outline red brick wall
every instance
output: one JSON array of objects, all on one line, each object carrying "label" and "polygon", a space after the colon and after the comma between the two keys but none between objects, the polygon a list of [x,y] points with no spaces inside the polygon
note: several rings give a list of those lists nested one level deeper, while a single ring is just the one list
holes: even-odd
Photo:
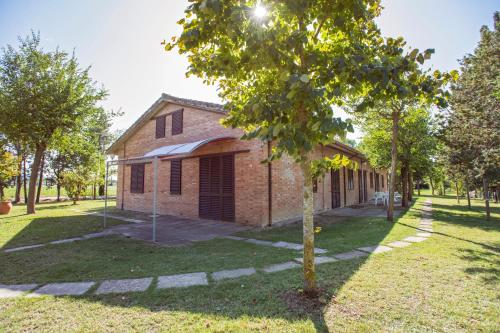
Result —
[{"label": "red brick wall", "polygon": [[[268,150],[258,140],[248,141],[233,140],[229,141],[210,143],[193,152],[193,156],[247,150],[251,152],[242,152],[235,155],[235,218],[238,223],[257,225],[266,225],[268,217],[267,212],[267,166],[260,163],[266,156]],[[171,116],[166,117],[166,138],[155,139],[155,119],[150,120],[126,141],[120,153],[119,158],[124,159],[142,156],[146,153],[158,147],[180,143],[192,142],[212,137],[225,135],[238,137],[243,133],[239,130],[225,128],[218,123],[223,114],[184,107],[183,122],[183,134],[171,136]],[[182,164],[181,195],[170,195],[170,162],[166,160],[159,162],[158,176],[158,208],[160,214],[167,214],[192,218],[198,218],[199,169],[199,158],[184,158]],[[147,164],[145,168],[145,185],[143,194],[130,193],[130,166],[119,166],[118,174],[117,207],[121,208],[123,202],[123,209],[146,212],[152,212],[153,172],[153,164]],[[168,114],[182,107],[168,103],[155,116]]]},{"label": "red brick wall", "polygon": [[[239,223],[263,226],[268,225],[268,172],[267,165],[260,162],[267,157],[267,145],[256,140],[250,141],[241,141],[236,139],[231,141],[217,142],[210,143],[193,152],[195,156],[249,150],[235,155],[235,220]],[[171,116],[166,117],[166,138],[155,139],[155,120],[151,119],[127,139],[119,153],[119,158],[124,159],[139,157],[156,148],[163,146],[196,141],[212,137],[225,135],[239,137],[243,133],[239,130],[225,128],[218,123],[223,114],[184,107],[168,103],[159,110],[155,116],[168,114],[181,108],[184,108],[183,123],[183,134],[171,136]],[[198,218],[199,168],[199,158],[183,158],[182,169],[181,195],[170,195],[170,163],[167,159],[159,162],[158,195],[158,205],[159,213],[194,218]],[[272,163],[272,215],[273,223],[285,220],[299,218],[302,214],[302,177],[300,169],[289,157],[285,157]],[[145,185],[143,194],[130,193],[130,166],[118,166],[117,208],[152,213],[153,166],[150,162],[145,168]],[[331,209],[331,175],[328,173],[318,181],[318,189],[314,196],[315,212]],[[357,204],[359,199],[357,171],[354,171],[354,190],[346,189],[346,205]],[[315,151],[315,159],[327,156],[331,157],[341,152],[328,147],[322,147]],[[341,206],[344,206],[344,170],[340,169]],[[374,188],[369,187],[369,170],[367,176],[368,199],[373,196]],[[366,162],[361,164],[359,158],[354,158],[362,169],[372,170]],[[384,186],[380,191],[386,191],[388,186]],[[384,171],[384,182],[388,179]]]}]

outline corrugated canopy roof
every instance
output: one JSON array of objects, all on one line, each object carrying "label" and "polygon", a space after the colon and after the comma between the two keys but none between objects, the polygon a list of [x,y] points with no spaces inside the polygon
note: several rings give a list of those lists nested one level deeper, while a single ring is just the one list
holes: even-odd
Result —
[{"label": "corrugated canopy roof", "polygon": [[145,154],[142,158],[149,158],[157,156],[165,157],[166,156],[178,155],[189,154],[202,146],[207,144],[211,142],[234,139],[237,137],[225,136],[223,137],[215,137],[193,142],[179,144],[164,146],[155,149]]}]

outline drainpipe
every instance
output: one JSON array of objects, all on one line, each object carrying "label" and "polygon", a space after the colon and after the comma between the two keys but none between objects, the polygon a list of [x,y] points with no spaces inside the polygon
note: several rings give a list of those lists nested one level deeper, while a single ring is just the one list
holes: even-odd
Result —
[{"label": "drainpipe", "polygon": [[[125,164],[121,164],[122,168],[122,177],[121,196],[121,210],[124,210],[124,201],[125,197],[124,197],[125,179]],[[124,142],[123,147],[123,159],[126,159],[126,145]]]},{"label": "drainpipe", "polygon": [[268,164],[267,162],[268,170],[268,226],[272,226],[272,164],[269,160],[269,159],[271,155],[271,141],[267,141],[267,150]]}]

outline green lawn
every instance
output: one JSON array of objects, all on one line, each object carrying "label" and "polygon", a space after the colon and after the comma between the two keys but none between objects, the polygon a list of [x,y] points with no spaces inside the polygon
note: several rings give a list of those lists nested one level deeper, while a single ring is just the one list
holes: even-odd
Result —
[{"label": "green lawn", "polygon": [[[473,201],[474,207],[469,211],[452,197],[433,197],[434,235],[428,240],[406,248],[355,260],[325,264],[317,267],[318,283],[324,294],[318,301],[309,301],[301,296],[301,273],[299,269],[270,274],[259,273],[249,277],[213,283],[209,286],[161,290],[150,288],[147,292],[105,296],[57,297],[0,299],[0,331],[200,331],[255,331],[300,332],[328,331],[341,332],[445,332],[498,332],[500,316],[500,206],[494,203],[491,221],[485,221],[481,201]],[[227,240],[214,240],[180,248],[161,247],[117,237],[112,237],[51,246],[34,250],[0,255],[0,283],[100,280],[108,277],[118,278],[166,275],[175,272],[193,272],[266,265],[291,259],[296,252]],[[421,205],[428,197],[424,196],[392,226],[380,219],[347,219],[331,223],[323,219],[321,232],[317,236],[317,245],[335,252],[402,238],[415,232]],[[47,205],[35,218],[18,215],[0,219],[0,242],[5,247],[11,243],[28,244],[39,238],[49,239],[85,233],[98,228],[99,219],[87,216],[88,222],[78,222],[70,204]],[[247,236],[263,239],[299,241],[301,228],[290,226],[263,232],[247,232]],[[79,209],[96,209],[103,203],[87,201]],[[44,222],[34,229],[30,226],[43,216]]]},{"label": "green lawn", "polygon": [[[46,187],[48,186],[42,186],[41,198],[42,197],[56,197],[57,195],[57,190],[56,186]],[[15,187],[9,187],[4,189],[6,198],[14,199],[15,195]],[[108,195],[111,196],[115,196],[116,194],[116,186],[109,186],[108,189]],[[90,187],[85,193],[86,196],[92,196],[92,190]],[[66,192],[64,188],[61,188],[61,196],[64,197],[66,196]],[[20,196],[23,197],[23,194]]]}]

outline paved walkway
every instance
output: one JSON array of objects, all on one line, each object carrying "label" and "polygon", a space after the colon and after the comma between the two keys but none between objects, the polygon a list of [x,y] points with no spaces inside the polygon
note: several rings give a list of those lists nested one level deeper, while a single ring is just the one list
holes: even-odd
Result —
[{"label": "paved walkway", "polygon": [[[57,296],[70,295],[77,296],[89,293],[102,294],[137,292],[141,292],[151,289],[159,289],[178,288],[194,286],[205,286],[217,281],[254,275],[260,272],[268,274],[301,267],[302,258],[296,258],[291,261],[270,265],[261,269],[257,269],[253,267],[248,267],[209,273],[205,272],[198,272],[165,276],[130,279],[106,280],[100,283],[92,281],[76,282],[49,283],[44,285],[32,284],[0,285],[0,298],[21,297],[19,296],[36,297],[47,295]],[[360,247],[351,251],[330,256],[319,256],[315,258],[316,265],[363,257],[373,254],[377,254],[408,246],[414,243],[425,241],[432,235],[432,209],[430,201],[426,201],[424,206],[419,228],[416,236],[409,236],[402,240],[393,242],[386,245],[379,245]],[[286,248],[290,248],[288,244],[293,244],[291,249],[298,250],[292,247],[298,244],[283,242],[254,242],[258,240],[233,237],[231,239],[249,242],[254,244],[268,246],[275,246],[280,243]]]}]

